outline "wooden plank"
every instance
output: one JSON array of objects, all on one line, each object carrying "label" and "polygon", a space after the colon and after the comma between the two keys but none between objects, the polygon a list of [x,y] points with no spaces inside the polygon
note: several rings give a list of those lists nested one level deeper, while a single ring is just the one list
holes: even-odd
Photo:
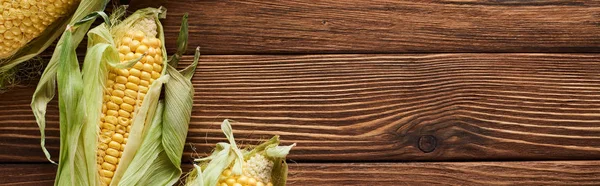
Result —
[{"label": "wooden plank", "polygon": [[[298,53],[308,54],[323,53],[367,53],[434,52],[600,52],[600,27],[599,21],[600,1],[570,0],[500,1],[478,0],[402,0],[398,1],[386,0],[367,1],[367,0],[320,1],[306,0],[253,0],[247,1],[227,0],[200,1],[196,0],[167,1],[168,14],[165,24],[166,38],[177,38],[181,16],[187,11],[190,15],[190,48],[187,54],[192,54],[194,46],[201,46],[203,54],[253,54]],[[175,39],[169,39],[166,43],[170,52],[175,51]]]},{"label": "wooden plank", "polygon": [[[246,145],[259,143],[257,139],[267,139],[274,134],[281,135],[284,144],[298,143],[289,158],[300,161],[409,160],[499,160],[597,159],[600,155],[600,54],[432,54],[428,55],[316,55],[282,56],[204,56],[193,79],[196,92],[194,108],[188,140],[189,144],[183,159],[187,160],[210,151],[217,142],[226,141],[218,126],[226,118],[237,121],[233,124],[237,140]],[[32,87],[13,91],[0,96],[0,149],[11,149],[0,152],[0,162],[45,162],[39,146],[39,133],[29,107]],[[58,115],[56,103],[52,103],[48,112],[48,146],[54,157],[58,156]],[[183,63],[189,63],[192,56],[186,56]]]},{"label": "wooden plank", "polygon": [[[306,163],[290,164],[288,179],[287,185],[326,185],[379,185],[383,184],[394,185],[524,185],[600,185],[600,161],[553,161],[551,162],[474,162],[440,163],[436,162],[422,163]],[[5,164],[0,167],[0,185],[25,186],[52,185],[56,167],[50,164]],[[188,170],[192,167],[185,164],[184,169]]]}]

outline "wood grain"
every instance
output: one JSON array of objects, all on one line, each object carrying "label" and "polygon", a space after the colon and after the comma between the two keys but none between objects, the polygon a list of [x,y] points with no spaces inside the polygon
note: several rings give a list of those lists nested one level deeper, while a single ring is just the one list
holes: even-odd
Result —
[{"label": "wood grain", "polygon": [[[193,79],[196,93],[188,139],[189,144],[183,159],[187,161],[210,151],[216,142],[225,141],[218,125],[226,118],[236,121],[233,125],[237,140],[246,145],[256,144],[274,134],[281,135],[284,144],[299,143],[289,157],[297,161],[371,161],[424,160],[428,161],[449,160],[536,160],[597,159],[600,155],[600,54],[433,54],[429,55],[310,55],[288,56],[204,56]],[[17,89],[0,96],[0,150],[0,162],[46,162],[39,147],[39,133],[28,104],[33,88]],[[58,156],[58,116],[56,103],[52,102],[48,114],[48,146],[54,157]],[[182,65],[190,62],[191,56],[186,56]]]},{"label": "wood grain", "polygon": [[[190,48],[187,54],[192,54],[194,46],[201,46],[203,54],[263,54],[300,53],[305,54],[340,53],[459,52],[600,52],[600,1],[570,0],[497,1],[483,0],[344,0],[339,1],[323,0],[275,0],[213,0],[209,1],[189,0],[180,0],[164,3],[168,10],[168,15],[165,21],[166,38],[176,38],[179,28],[180,18],[187,11],[190,15]],[[171,53],[175,50],[175,39],[169,39],[166,44]]]},{"label": "wood grain", "polygon": [[[441,163],[435,162],[421,163],[308,163],[290,164],[287,186],[313,185],[328,186],[353,185],[485,185],[600,185],[600,161],[552,161],[550,162],[473,162]],[[27,186],[52,185],[56,167],[49,164],[8,164],[0,167],[0,185]],[[183,170],[189,170],[191,166],[185,165]]]}]

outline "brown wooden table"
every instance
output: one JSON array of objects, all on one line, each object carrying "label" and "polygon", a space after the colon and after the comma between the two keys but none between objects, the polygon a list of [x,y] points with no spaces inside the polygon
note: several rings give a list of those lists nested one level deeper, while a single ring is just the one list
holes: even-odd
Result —
[{"label": "brown wooden table", "polygon": [[[248,0],[244,1],[224,0],[201,1],[191,0],[174,0],[167,2],[168,16],[164,22],[169,52],[173,52],[180,19],[184,12],[190,12],[190,55],[194,46],[200,46],[203,54],[193,81],[196,92],[187,149],[183,158],[186,168],[194,157],[205,155],[217,143],[225,140],[218,126],[224,118],[233,119],[236,138],[243,144],[253,144],[274,134],[280,134],[284,144],[299,143],[289,156],[290,166],[289,185],[498,185],[512,184],[533,185],[600,185],[600,1],[568,0],[520,0],[500,1],[478,0],[430,0],[394,1],[386,0],[292,1]],[[52,185],[56,167],[46,161],[39,145],[39,132],[29,106],[33,85],[0,94],[0,185]],[[54,158],[58,156],[58,114],[55,100],[48,110],[47,144]],[[186,56],[181,65],[188,65],[192,56]]]}]

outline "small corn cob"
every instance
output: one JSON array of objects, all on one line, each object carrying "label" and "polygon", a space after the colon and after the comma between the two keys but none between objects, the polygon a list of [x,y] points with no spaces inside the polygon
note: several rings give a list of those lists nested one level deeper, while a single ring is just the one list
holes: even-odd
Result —
[{"label": "small corn cob", "polygon": [[132,68],[124,69],[111,68],[106,82],[102,108],[102,112],[100,124],[100,131],[97,155],[97,164],[102,183],[109,184],[119,163],[122,154],[128,139],[131,128],[131,122],[135,114],[136,108],[140,106],[152,82],[160,77],[163,69],[163,62],[161,42],[156,36],[156,23],[151,19],[144,19],[122,38],[116,38],[121,63],[141,58]]},{"label": "small corn cob", "polygon": [[196,159],[195,169],[189,175],[186,181],[186,186],[282,186],[286,184],[287,174],[287,165],[285,161],[287,155],[291,149],[295,144],[288,146],[278,146],[280,142],[278,136],[275,136],[268,141],[249,149],[239,149],[235,142],[229,121],[227,119],[222,123],[221,128],[230,142],[228,143],[218,143],[216,148],[209,157]]},{"label": "small corn cob", "polygon": [[74,10],[79,3],[79,0],[21,0],[17,1],[13,0],[0,0],[0,41],[2,41],[0,45],[0,59],[8,58],[32,40],[37,37],[50,25],[59,19],[66,16]]}]

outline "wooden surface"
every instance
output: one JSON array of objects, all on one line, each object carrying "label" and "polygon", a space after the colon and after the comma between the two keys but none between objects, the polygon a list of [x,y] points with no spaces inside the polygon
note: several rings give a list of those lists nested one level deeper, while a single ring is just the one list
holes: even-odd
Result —
[{"label": "wooden surface", "polygon": [[[557,161],[555,162],[478,162],[456,163],[322,163],[306,163],[290,164],[288,186],[316,185],[323,186],[356,185],[512,185],[516,184],[537,185],[600,185],[600,161]],[[6,179],[0,179],[0,185],[14,186],[23,185],[52,185],[55,173],[55,166],[46,164],[9,164],[9,166],[0,167],[0,171],[5,173]],[[190,169],[190,166],[184,166],[184,170]]]},{"label": "wooden surface", "polygon": [[[165,22],[166,36],[170,38],[176,38],[179,28],[180,17],[186,12],[190,13],[190,46],[200,45],[204,54],[229,54],[318,53],[361,53],[436,52],[600,52],[600,1],[574,0],[515,0],[501,1],[479,0],[323,0],[314,1],[310,0],[213,0],[209,1],[187,0],[174,0],[165,4],[169,16]],[[175,40],[167,40],[167,45],[171,52],[175,50]],[[193,52],[190,47],[189,54]]]},{"label": "wooden surface", "polygon": [[[592,159],[600,157],[600,130],[598,130],[600,99],[600,54],[433,54],[429,55],[312,55],[290,56],[204,56],[192,81],[196,91],[194,108],[188,140],[198,153],[209,152],[216,142],[224,141],[224,137],[218,126],[224,118],[235,120],[234,127],[237,140],[247,144],[257,144],[256,139],[267,139],[270,134],[280,134],[285,143],[298,142],[290,157],[295,160],[341,160],[345,161],[384,160],[435,160]],[[22,89],[8,93],[0,98],[0,127],[0,148],[13,150],[0,152],[2,159],[9,162],[21,162],[25,161],[44,162],[39,146],[37,126],[29,108],[32,89]],[[55,102],[48,113],[48,145],[55,158],[58,151],[58,114]],[[193,151],[188,147],[185,159],[190,159]],[[189,63],[191,57],[187,56],[184,63]],[[437,144],[426,144],[430,140]]]},{"label": "wooden surface", "polygon": [[[313,1],[303,0],[281,1],[251,0],[246,1],[224,0],[199,1],[195,0],[170,0],[163,5],[168,8],[168,17],[164,22],[167,50],[173,52],[181,16],[186,12],[190,13],[190,55],[194,46],[200,46],[203,55],[193,82],[196,91],[193,114],[183,160],[185,167],[189,168],[191,159],[206,155],[217,143],[225,140],[218,126],[223,119],[232,119],[236,140],[245,145],[256,144],[274,134],[281,135],[284,144],[298,143],[289,156],[291,165],[288,185],[600,185],[600,1],[566,0],[439,0]],[[26,86],[0,95],[0,185],[51,185],[56,167],[48,163],[39,147],[39,132],[29,105],[34,86]],[[47,145],[54,158],[58,157],[58,113],[55,99],[48,109]],[[192,56],[185,56],[181,65],[189,64]]]}]

